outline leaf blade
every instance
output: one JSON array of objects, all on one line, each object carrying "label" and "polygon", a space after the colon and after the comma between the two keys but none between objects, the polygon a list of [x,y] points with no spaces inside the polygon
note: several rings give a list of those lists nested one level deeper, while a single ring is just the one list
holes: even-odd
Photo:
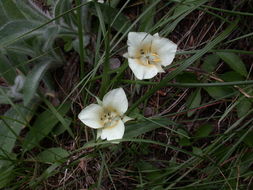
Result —
[{"label": "leaf blade", "polygon": [[49,63],[48,62],[40,65],[37,65],[28,75],[25,82],[24,87],[24,95],[23,99],[24,101],[24,105],[27,106],[30,102],[34,96],[40,81],[44,74],[48,68],[49,67]]}]

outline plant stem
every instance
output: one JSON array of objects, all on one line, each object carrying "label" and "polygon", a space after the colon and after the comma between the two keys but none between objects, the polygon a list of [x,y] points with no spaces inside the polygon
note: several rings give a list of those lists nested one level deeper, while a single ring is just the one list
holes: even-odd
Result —
[{"label": "plant stem", "polygon": [[[81,19],[81,7],[79,7],[77,10],[77,17],[78,29],[79,43],[80,59],[80,78],[82,79],[84,76],[84,54],[83,37],[83,29]],[[80,6],[81,5],[81,4],[80,0],[75,0],[76,4],[76,6]]]}]

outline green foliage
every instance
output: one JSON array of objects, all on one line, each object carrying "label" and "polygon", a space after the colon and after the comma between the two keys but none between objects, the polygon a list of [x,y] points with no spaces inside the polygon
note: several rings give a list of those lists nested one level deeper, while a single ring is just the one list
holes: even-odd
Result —
[{"label": "green foliage", "polygon": [[[189,98],[186,103],[189,109],[191,109],[199,107],[199,106],[201,102],[201,88],[197,89],[189,96]],[[192,110],[192,111],[187,112],[187,116],[190,117],[196,112],[196,110]]]},{"label": "green foliage", "polygon": [[213,130],[213,126],[209,124],[205,124],[205,125],[200,126],[197,130],[194,136],[196,138],[204,138],[209,136],[209,135]]},{"label": "green foliage", "polygon": [[252,148],[253,146],[253,131],[250,131],[243,140],[244,143],[248,146]]},{"label": "green foliage", "polygon": [[220,59],[219,56],[218,56],[215,54],[209,54],[211,55],[207,55],[205,58],[203,63],[201,67],[204,71],[209,72],[213,72],[217,66],[218,63]]},{"label": "green foliage", "polygon": [[[91,9],[90,10],[92,14],[98,17],[102,17],[104,23],[108,24],[110,23],[114,29],[123,33],[129,28],[131,24],[125,15],[124,15],[116,9],[109,6],[110,5],[105,4],[101,4],[99,3],[94,5],[96,6]],[[101,12],[97,10],[100,9],[101,11]]]},{"label": "green foliage", "polygon": [[31,117],[31,112],[20,105],[14,105],[16,106],[12,108],[7,111],[4,116],[1,117],[0,126],[1,126],[0,131],[1,139],[0,137],[1,152],[0,152],[2,156],[7,153],[11,153],[17,139],[18,141],[19,137],[19,134],[22,128],[26,125],[27,119]]},{"label": "green foliage", "polygon": [[233,94],[234,90],[230,87],[206,87],[204,88],[207,92],[212,98],[217,99],[230,98]]},{"label": "green foliage", "polygon": [[36,158],[38,159],[38,161],[46,163],[50,163],[52,164],[56,162],[59,163],[57,162],[62,162],[66,161],[66,159],[69,155],[68,151],[65,150],[59,147],[54,147],[56,148],[51,148],[47,149],[40,153],[39,154]]},{"label": "green foliage", "polygon": [[245,98],[241,100],[237,100],[240,102],[236,105],[237,113],[238,118],[240,118],[247,114],[252,106],[252,102],[249,100]]},{"label": "green foliage", "polygon": [[24,90],[24,105],[27,106],[30,102],[35,94],[40,81],[43,76],[43,75],[48,68],[49,67],[49,63],[43,63],[45,64],[38,65],[31,70],[31,71],[27,76],[26,81],[25,79]]},{"label": "green foliage", "polygon": [[[25,150],[29,150],[39,145],[39,142],[44,138],[48,136],[48,135],[53,129],[59,121],[56,115],[50,111],[48,110],[46,110],[39,115],[32,126],[30,130],[27,134],[25,138],[23,143],[23,147]],[[58,114],[63,115],[65,115],[69,109],[70,105],[68,104],[64,104],[63,106],[59,108],[58,113]]]},{"label": "green foliage", "polygon": [[179,83],[197,83],[199,82],[196,75],[194,73],[188,72],[183,72],[176,77],[176,78]]},{"label": "green foliage", "polygon": [[8,18],[13,19],[13,20],[16,19],[20,19],[24,18],[24,16],[21,12],[16,5],[16,1],[14,0],[2,0],[1,3],[1,7],[3,7],[4,12]]},{"label": "green foliage", "polygon": [[177,131],[179,135],[178,134],[179,138],[178,144],[181,146],[191,146],[192,144],[192,143],[188,137],[187,139],[188,135],[188,134],[186,130],[182,129],[179,128]]},{"label": "green foliage", "polygon": [[243,76],[247,77],[248,73],[247,74],[247,70],[243,62],[239,56],[233,53],[230,53],[220,52],[216,54],[226,63],[236,72],[242,75]]},{"label": "green foliage", "polygon": [[154,118],[156,119],[151,119],[144,121],[139,121],[138,123],[128,124],[126,127],[126,131],[124,137],[127,138],[131,138],[136,137],[140,135],[144,134],[150,131],[152,131],[158,128],[160,128],[165,125],[172,124],[174,124],[175,123],[170,120],[165,118]]},{"label": "green foliage", "polygon": [[12,67],[11,63],[10,62],[6,56],[2,54],[0,54],[0,73],[1,71],[0,75],[4,77],[4,78],[9,84],[13,84],[14,82],[15,77],[16,75],[15,71]]}]

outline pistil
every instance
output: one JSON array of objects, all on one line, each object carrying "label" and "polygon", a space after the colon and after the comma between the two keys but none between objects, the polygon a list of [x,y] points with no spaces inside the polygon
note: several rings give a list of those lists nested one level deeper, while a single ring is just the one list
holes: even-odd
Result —
[{"label": "pistil", "polygon": [[112,111],[105,110],[103,114],[102,112],[101,118],[100,118],[102,123],[103,123],[104,128],[110,128],[114,127],[117,123],[119,121],[120,117],[116,112]]},{"label": "pistil", "polygon": [[150,50],[144,51],[144,49],[141,49],[140,51],[140,55],[139,59],[141,59],[143,63],[147,65],[158,64],[160,61],[161,63],[161,60],[159,56],[156,52],[152,52],[152,49],[151,48],[147,48]]}]

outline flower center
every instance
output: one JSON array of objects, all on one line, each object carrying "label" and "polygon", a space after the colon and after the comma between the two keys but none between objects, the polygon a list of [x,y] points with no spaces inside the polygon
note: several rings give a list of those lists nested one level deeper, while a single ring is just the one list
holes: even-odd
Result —
[{"label": "flower center", "polygon": [[120,117],[117,112],[113,111],[114,110],[109,110],[105,109],[103,113],[102,113],[100,118],[102,123],[103,123],[104,128],[112,128],[117,124],[120,119]]},{"label": "flower center", "polygon": [[161,60],[158,54],[156,53],[158,52],[152,52],[152,49],[151,48],[147,48],[149,49],[145,51],[144,49],[140,49],[140,59],[143,64],[148,65],[153,65],[158,64]]}]

